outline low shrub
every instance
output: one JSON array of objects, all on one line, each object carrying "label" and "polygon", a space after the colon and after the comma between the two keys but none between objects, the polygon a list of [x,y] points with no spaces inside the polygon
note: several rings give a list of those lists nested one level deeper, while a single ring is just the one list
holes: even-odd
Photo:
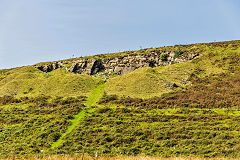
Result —
[{"label": "low shrub", "polygon": [[174,52],[174,56],[173,59],[176,59],[177,58],[185,52],[179,47],[177,51]]},{"label": "low shrub", "polygon": [[167,61],[167,55],[163,53],[163,54],[160,55],[160,60],[163,61]]}]

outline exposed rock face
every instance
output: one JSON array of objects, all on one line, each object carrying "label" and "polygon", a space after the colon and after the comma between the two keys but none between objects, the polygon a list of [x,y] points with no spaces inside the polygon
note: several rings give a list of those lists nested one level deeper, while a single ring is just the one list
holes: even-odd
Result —
[{"label": "exposed rock face", "polygon": [[79,60],[73,63],[71,67],[67,68],[66,67],[67,71],[75,73],[84,74],[93,75],[99,72],[101,72],[105,70],[105,68],[101,60],[97,60],[94,59],[90,60]]},{"label": "exposed rock face", "polygon": [[[42,71],[47,72],[49,72],[60,67],[65,67],[66,69],[69,72],[71,72],[79,74],[83,74],[94,75],[98,73],[103,71],[107,74],[111,74],[112,73],[117,75],[121,75],[129,73],[139,68],[146,67],[156,67],[169,65],[173,63],[179,63],[188,61],[194,58],[200,54],[196,53],[187,53],[180,56],[179,57],[174,59],[174,52],[159,53],[151,52],[153,53],[141,54],[130,54],[117,57],[113,58],[97,59],[78,59],[71,61],[65,61],[55,62],[43,65],[35,65],[35,67]],[[167,59],[165,60],[161,60],[160,55],[164,53],[167,57]],[[71,62],[72,64],[69,68],[65,66],[70,66],[69,65]]]},{"label": "exposed rock face", "polygon": [[105,68],[101,60],[95,60],[91,68],[91,72],[90,75],[93,75],[99,72],[101,72],[105,70]]},{"label": "exposed rock face", "polygon": [[54,63],[52,63],[45,65],[35,66],[36,68],[44,72],[51,72],[51,71],[59,68],[60,66],[58,62]]}]

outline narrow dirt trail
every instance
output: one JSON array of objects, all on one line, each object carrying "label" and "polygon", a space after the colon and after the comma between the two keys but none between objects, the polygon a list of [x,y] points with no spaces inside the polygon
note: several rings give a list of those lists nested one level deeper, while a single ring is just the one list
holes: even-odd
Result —
[{"label": "narrow dirt trail", "polygon": [[51,145],[51,149],[53,149],[57,147],[63,142],[63,138],[68,134],[79,124],[81,119],[85,117],[86,113],[86,111],[91,112],[95,109],[91,109],[87,108],[96,105],[99,100],[103,95],[104,89],[104,84],[100,84],[96,89],[91,92],[86,101],[84,104],[86,107],[76,115],[74,117],[71,121],[71,124],[70,124],[65,132],[65,133],[62,134],[60,138]]}]

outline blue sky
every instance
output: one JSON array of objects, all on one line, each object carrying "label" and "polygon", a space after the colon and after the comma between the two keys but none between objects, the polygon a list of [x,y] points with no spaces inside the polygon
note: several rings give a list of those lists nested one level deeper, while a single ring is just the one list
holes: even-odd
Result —
[{"label": "blue sky", "polygon": [[39,62],[59,60],[69,58],[74,54],[76,57],[138,49],[143,48],[157,47],[169,45],[217,41],[234,40],[240,39],[240,1],[236,0],[134,0],[35,0],[0,0],[0,69],[34,64]]}]

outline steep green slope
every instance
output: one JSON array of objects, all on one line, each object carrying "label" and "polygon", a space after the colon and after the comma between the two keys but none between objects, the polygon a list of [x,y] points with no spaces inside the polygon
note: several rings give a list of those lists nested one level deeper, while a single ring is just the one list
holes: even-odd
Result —
[{"label": "steep green slope", "polygon": [[[142,98],[147,98],[155,96],[159,96],[163,93],[171,92],[174,89],[183,87],[189,82],[187,77],[197,70],[201,70],[204,74],[198,76],[207,76],[205,75],[224,72],[228,67],[229,63],[222,64],[219,63],[224,59],[228,59],[228,54],[234,52],[238,52],[240,45],[240,41],[230,41],[228,42],[224,42],[201,44],[185,45],[168,47],[144,49],[144,50],[124,52],[120,53],[99,55],[84,58],[107,59],[110,57],[117,57],[117,56],[137,53],[142,54],[154,52],[167,52],[172,51],[176,53],[180,48],[183,53],[199,53],[200,56],[191,61],[180,64],[175,64],[168,66],[159,67],[151,69],[152,68],[142,68],[126,75],[120,76],[110,79],[106,86],[106,91],[110,94],[116,94]],[[22,67],[9,70],[0,70],[0,96],[7,95],[32,96],[41,94],[48,95],[71,96],[79,94],[85,95],[95,88],[98,81],[97,79],[91,76],[68,73],[64,68],[60,68],[51,72],[47,73],[42,72],[30,66],[26,67]],[[69,61],[69,65],[72,59],[64,61]]]}]

